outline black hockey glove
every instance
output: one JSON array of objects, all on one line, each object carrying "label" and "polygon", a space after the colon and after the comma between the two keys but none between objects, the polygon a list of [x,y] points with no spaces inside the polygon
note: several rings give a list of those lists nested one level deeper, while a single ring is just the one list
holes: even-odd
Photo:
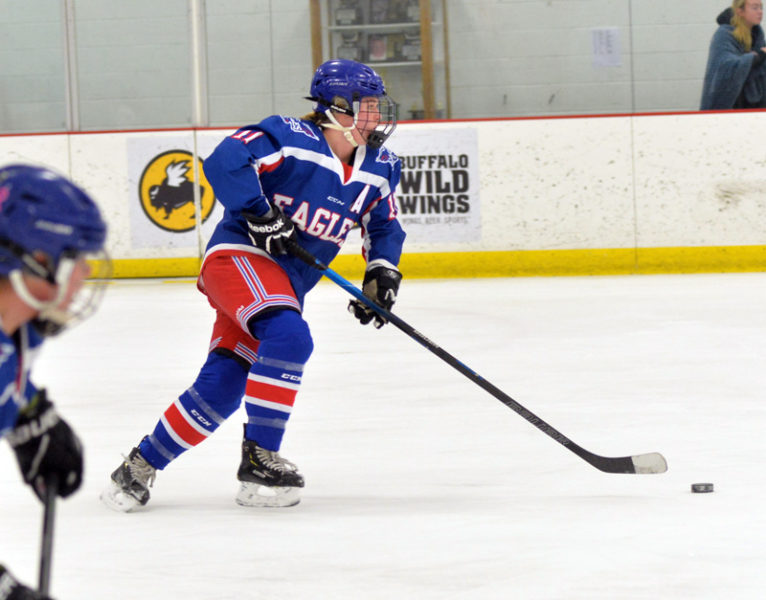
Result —
[{"label": "black hockey glove", "polygon": [[44,596],[19,582],[3,565],[0,565],[0,600],[50,600],[49,596]]},{"label": "black hockey glove", "polygon": [[32,487],[38,497],[43,501],[46,483],[55,477],[58,487],[58,496],[67,497],[79,488],[82,481],[83,463],[83,452],[80,440],[66,422],[60,418],[53,405],[47,398],[46,392],[43,388],[37,394],[28,407],[23,410],[14,428],[7,436],[9,443],[15,452],[24,481]]},{"label": "black hockey glove", "polygon": [[[390,310],[396,300],[397,294],[402,277],[401,273],[397,269],[375,264],[365,272],[362,289],[365,296],[386,310]],[[378,329],[388,322],[385,318],[358,299],[352,299],[349,303],[349,310],[364,326],[374,320],[374,327]]]},{"label": "black hockey glove", "polygon": [[246,219],[249,231],[248,235],[255,246],[264,250],[269,254],[274,256],[285,255],[288,251],[288,240],[295,240],[296,235],[293,222],[288,218],[278,206],[272,206],[266,214],[260,217],[243,211],[242,216]]}]

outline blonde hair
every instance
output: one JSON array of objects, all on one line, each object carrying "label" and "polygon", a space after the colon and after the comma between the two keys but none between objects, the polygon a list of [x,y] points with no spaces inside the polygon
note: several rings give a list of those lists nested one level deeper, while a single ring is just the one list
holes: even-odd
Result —
[{"label": "blonde hair", "polygon": [[[301,117],[304,120],[310,121],[320,126],[331,121],[324,112],[314,111]],[[343,109],[349,109],[350,107],[348,101],[339,96],[335,96],[332,100],[333,104]]]},{"label": "blonde hair", "polygon": [[733,0],[732,5],[733,15],[731,21],[731,25],[735,27],[732,33],[733,37],[744,46],[745,50],[749,52],[752,47],[752,33],[751,28],[736,11],[744,9],[747,0]]},{"label": "blonde hair", "polygon": [[302,116],[301,119],[304,120],[309,121],[317,125],[321,125],[324,123],[329,122],[329,120],[324,113],[315,111]]}]

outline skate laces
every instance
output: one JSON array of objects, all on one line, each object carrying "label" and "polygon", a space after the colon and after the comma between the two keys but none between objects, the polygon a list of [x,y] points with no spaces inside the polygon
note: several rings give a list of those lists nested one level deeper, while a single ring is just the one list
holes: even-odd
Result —
[{"label": "skate laces", "polygon": [[156,476],[156,469],[148,463],[137,453],[132,457],[123,455],[127,467],[130,473],[131,477],[144,487],[152,487]]},{"label": "skate laces", "polygon": [[255,450],[256,456],[261,463],[268,468],[283,472],[297,472],[298,468],[297,465],[282,457],[275,451],[268,450],[256,445]]}]

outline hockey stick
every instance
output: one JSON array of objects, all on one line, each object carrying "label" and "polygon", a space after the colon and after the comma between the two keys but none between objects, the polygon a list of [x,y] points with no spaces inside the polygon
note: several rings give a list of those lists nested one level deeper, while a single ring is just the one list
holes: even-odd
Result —
[{"label": "hockey stick", "polygon": [[604,472],[634,474],[662,473],[667,470],[667,463],[660,453],[651,453],[620,457],[605,457],[594,454],[575,443],[461,362],[393,313],[381,307],[365,296],[361,290],[324,264],[293,241],[288,244],[291,253],[301,260],[322,272],[324,275],[406,334],[506,405],[544,433],[596,468]]},{"label": "hockey stick", "polygon": [[43,499],[44,503],[44,510],[39,575],[38,590],[44,596],[48,596],[50,581],[52,558],[53,536],[55,516],[56,500],[58,489],[58,482],[57,477],[53,476],[46,479],[44,495]]}]

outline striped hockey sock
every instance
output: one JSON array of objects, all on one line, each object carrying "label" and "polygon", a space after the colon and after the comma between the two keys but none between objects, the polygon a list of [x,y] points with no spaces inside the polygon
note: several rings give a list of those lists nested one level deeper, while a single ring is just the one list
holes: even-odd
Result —
[{"label": "striped hockey sock", "polygon": [[257,442],[259,446],[272,451],[278,451],[300,384],[304,365],[259,356],[258,360],[251,368],[246,385],[244,400],[248,418],[245,433],[246,438]]},{"label": "striped hockey sock", "polygon": [[166,409],[152,433],[144,438],[139,446],[139,450],[146,460],[155,468],[162,469],[171,461],[190,448],[198,444],[211,435],[225,419],[235,412],[240,405],[247,375],[247,369],[238,361],[228,356],[215,352],[211,352],[193,385]]},{"label": "striped hockey sock", "polygon": [[187,450],[207,439],[218,427],[225,420],[226,416],[220,415],[207,404],[192,387],[181,395],[175,402],[168,407],[161,417],[152,434],[144,438],[139,446],[140,452],[151,465],[158,469],[162,469],[170,462]]}]

